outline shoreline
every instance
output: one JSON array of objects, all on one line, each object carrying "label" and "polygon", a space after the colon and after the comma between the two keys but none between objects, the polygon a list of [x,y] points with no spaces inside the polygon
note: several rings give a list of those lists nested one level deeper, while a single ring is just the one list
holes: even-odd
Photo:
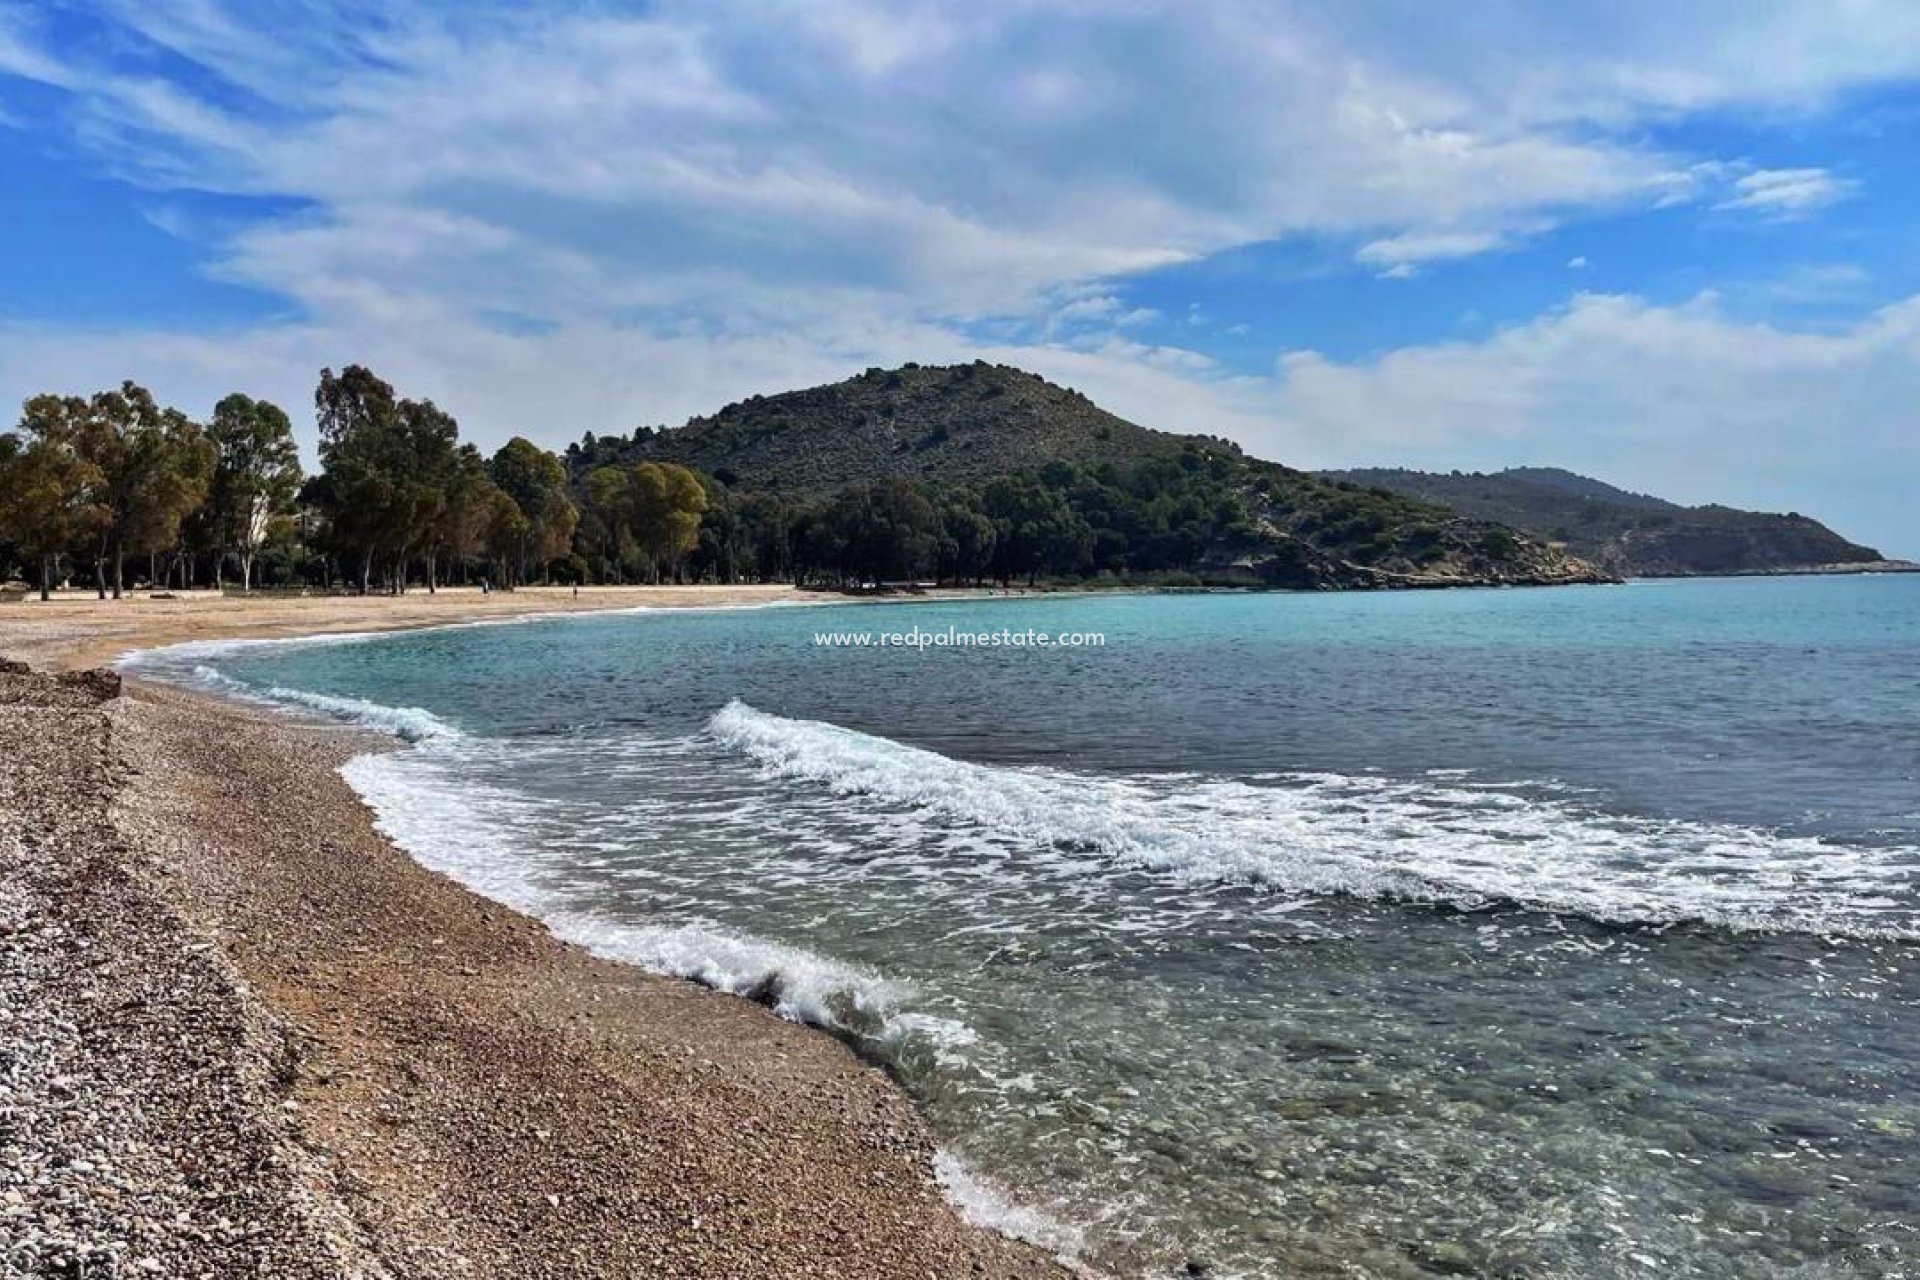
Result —
[{"label": "shoreline", "polygon": [[419,590],[402,596],[132,595],[118,601],[97,599],[91,594],[0,604],[0,654],[55,672],[111,665],[134,652],[199,641],[268,640],[395,631],[658,608],[730,608],[839,602],[783,584],[728,586],[594,587],[575,597],[568,588],[531,587],[483,594],[476,588],[444,588],[432,595]]},{"label": "shoreline", "polygon": [[[1,1183],[0,1224],[52,1257],[107,1259],[160,1274],[557,1275],[1068,1277],[1079,1270],[966,1220],[935,1178],[935,1147],[904,1091],[831,1034],[784,1020],[755,1003],[588,954],[526,917],[424,867],[374,830],[372,813],[337,772],[347,758],[396,746],[388,739],[134,678],[98,702],[80,678],[0,673],[0,739],[35,786],[0,790],[10,827],[74,831],[0,844],[10,883],[109,874],[119,885],[112,928],[87,919],[88,897],[50,889],[33,907],[61,933],[89,933],[88,973],[212,969],[196,986],[230,1029],[183,1078],[196,1082],[192,1098],[221,1097],[228,1111],[168,1125],[169,1096],[144,1107],[147,1132],[109,1134],[108,1154],[88,1160],[56,1132],[26,1163],[52,1174]],[[333,617],[233,616],[214,601],[62,603],[24,625],[15,610],[0,611],[0,653],[52,671],[91,667],[101,654],[170,643],[392,629],[571,611],[531,593],[507,609],[361,607]],[[24,1098],[30,1118],[138,1093],[116,1028],[73,1047],[46,1079],[82,1082],[67,1097]],[[101,1000],[67,1001],[74,979],[46,973],[37,984],[40,1020],[87,1029]],[[617,604],[583,595],[580,608],[772,603],[666,587]],[[205,1022],[147,994],[136,998],[160,1040],[196,1040]],[[134,1194],[133,1230],[96,1228],[72,1203],[122,1204]],[[102,628],[82,613],[173,605]],[[34,1224],[65,1218],[68,1238],[54,1241]],[[188,1193],[178,1172],[191,1164],[201,1184]],[[244,1151],[223,1179],[217,1154]],[[37,1018],[29,1000],[5,1031]],[[95,1186],[103,1166],[126,1187]]]}]

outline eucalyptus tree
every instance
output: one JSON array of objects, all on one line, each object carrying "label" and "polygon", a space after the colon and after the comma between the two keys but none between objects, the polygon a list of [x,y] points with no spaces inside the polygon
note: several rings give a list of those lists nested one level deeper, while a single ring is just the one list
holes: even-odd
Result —
[{"label": "eucalyptus tree", "polygon": [[322,370],[315,397],[323,480],[310,494],[325,515],[329,539],[341,561],[357,563],[360,594],[369,593],[375,561],[400,533],[396,512],[400,482],[398,401],[392,386],[361,365],[348,365],[337,376],[330,368]]},{"label": "eucalyptus tree", "polygon": [[634,549],[629,504],[629,468],[609,465],[596,468],[588,472],[582,485],[584,500],[582,509],[581,534],[585,545],[598,554],[599,576],[603,582],[624,581],[626,564]]},{"label": "eucalyptus tree", "polygon": [[424,547],[429,592],[437,590],[440,566],[444,562],[449,568],[486,549],[489,531],[502,502],[511,503],[488,476],[485,462],[472,444],[462,444],[454,452],[441,482],[442,500],[428,529]]},{"label": "eucalyptus tree", "polygon": [[630,466],[605,466],[588,473],[585,484],[593,536],[601,545],[602,553],[623,561],[629,548],[645,563],[647,580],[655,582],[700,545],[703,515],[710,509],[708,491],[697,474],[680,465],[648,461]]},{"label": "eucalyptus tree", "polygon": [[671,463],[643,462],[631,468],[629,484],[630,517],[636,546],[649,565],[651,580],[657,582],[698,544],[702,517],[708,506],[707,491],[696,474],[687,468]]},{"label": "eucalyptus tree", "polygon": [[458,472],[457,422],[429,400],[400,400],[393,387],[362,366],[353,365],[336,374],[323,368],[315,399],[325,483],[309,490],[325,512],[335,550],[358,563],[361,594],[369,592],[375,567],[383,567],[393,590],[404,591],[409,562],[432,538],[443,517],[449,486]]},{"label": "eucalyptus tree", "polygon": [[511,552],[511,584],[525,583],[530,563],[544,565],[568,551],[579,520],[579,509],[568,496],[566,467],[556,455],[540,448],[524,438],[515,437],[494,454],[486,466],[491,480],[512,501],[519,518],[516,522],[499,510],[493,523],[496,540],[504,539]]},{"label": "eucalyptus tree", "polygon": [[104,516],[96,500],[102,478],[97,468],[78,453],[75,434],[79,419],[87,412],[87,402],[77,397],[41,395],[27,401],[17,430],[0,436],[0,539],[12,543],[24,559],[37,565],[39,598],[48,600],[61,558],[94,535]]},{"label": "eucalyptus tree", "polygon": [[291,510],[303,477],[289,415],[272,403],[235,393],[218,402],[206,431],[217,453],[206,512],[216,543],[215,582],[219,583],[227,553],[236,554],[240,564],[243,591],[251,591],[254,559],[275,519]]},{"label": "eucalyptus tree", "polygon": [[116,390],[101,392],[85,400],[74,397],[37,397],[28,404],[29,416],[38,411],[58,420],[56,431],[87,470],[89,519],[96,590],[103,599],[110,591],[117,600],[125,591],[125,556],[157,553],[178,545],[183,520],[203,503],[212,478],[214,451],[201,428],[176,409],[161,407],[146,389],[128,380]]},{"label": "eucalyptus tree", "polygon": [[399,474],[396,484],[396,538],[391,553],[396,590],[405,591],[407,567],[416,552],[426,554],[429,591],[437,588],[436,574],[438,555],[435,536],[446,528],[445,520],[458,482],[461,462],[456,420],[429,400],[404,400],[399,403]]},{"label": "eucalyptus tree", "polygon": [[1024,576],[1031,586],[1041,572],[1078,573],[1091,556],[1094,533],[1060,492],[1028,473],[1018,473],[991,481],[982,492],[982,507],[995,529],[992,558],[993,572],[1004,585],[1014,576]]}]

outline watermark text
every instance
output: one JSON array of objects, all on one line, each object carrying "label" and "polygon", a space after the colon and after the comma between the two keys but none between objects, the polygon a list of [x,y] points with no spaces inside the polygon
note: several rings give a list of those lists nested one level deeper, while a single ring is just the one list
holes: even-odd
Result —
[{"label": "watermark text", "polygon": [[815,632],[812,642],[819,647],[848,648],[905,648],[920,651],[939,648],[1104,648],[1107,640],[1102,632],[1048,632],[1026,629],[967,630],[951,626],[941,629],[928,629],[917,626],[905,631],[855,632]]}]

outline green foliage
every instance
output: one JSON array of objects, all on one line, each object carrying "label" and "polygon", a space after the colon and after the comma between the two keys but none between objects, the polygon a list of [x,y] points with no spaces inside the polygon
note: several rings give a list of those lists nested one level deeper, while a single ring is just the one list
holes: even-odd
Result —
[{"label": "green foliage", "polygon": [[[647,462],[631,466],[600,466],[588,474],[584,482],[589,536],[599,550],[603,571],[623,574],[629,562],[639,561],[649,582],[673,575],[687,555],[701,546],[703,517],[714,499],[696,474],[678,465]],[[731,525],[732,506],[718,496],[714,523],[709,530],[709,558],[729,574],[733,571],[738,533]]]},{"label": "green foliage", "polygon": [[[203,431],[177,410],[161,408],[144,388],[128,381],[119,388],[86,398],[43,395],[28,400],[18,429],[15,467],[31,467],[35,497],[23,523],[43,533],[59,533],[63,551],[78,555],[85,541],[99,594],[122,594],[126,556],[155,553],[178,542],[183,522],[204,500],[211,478],[214,452]],[[58,477],[54,492],[40,488]]]},{"label": "green foliage", "polygon": [[303,477],[291,425],[286,413],[275,405],[236,393],[221,399],[206,430],[215,454],[210,486],[202,515],[221,561],[229,551],[240,559],[243,589],[251,589],[253,559],[275,520],[289,513]]},{"label": "green foliage", "polygon": [[14,545],[22,559],[34,567],[41,596],[45,600],[55,580],[59,559],[90,536],[101,518],[91,499],[101,480],[97,469],[78,455],[64,421],[67,404],[47,395],[29,402],[18,432],[0,436],[0,541]]},{"label": "green foliage", "polygon": [[486,465],[492,483],[510,499],[519,516],[518,522],[504,516],[498,531],[511,531],[511,584],[527,581],[530,567],[543,567],[569,550],[580,512],[569,496],[566,469],[560,458],[517,436],[501,448]]},{"label": "green foliage", "polygon": [[1250,459],[1224,440],[1153,432],[1098,409],[1082,394],[1017,370],[978,361],[949,368],[876,369],[837,385],[744,400],[679,429],[583,434],[560,457],[518,436],[484,459],[433,401],[407,399],[363,365],[321,371],[314,397],[321,470],[303,484],[288,415],[240,393],[222,399],[204,430],[132,383],[91,397],[40,396],[28,402],[19,428],[0,441],[0,564],[28,563],[44,583],[89,562],[100,590],[119,589],[125,556],[147,556],[153,576],[217,582],[236,558],[240,581],[354,581],[362,592],[479,575],[508,587],[531,581],[790,580],[828,585],[913,582],[1066,581],[1295,587],[1526,577],[1544,563],[1540,548],[1500,526],[1464,519],[1416,498]]}]

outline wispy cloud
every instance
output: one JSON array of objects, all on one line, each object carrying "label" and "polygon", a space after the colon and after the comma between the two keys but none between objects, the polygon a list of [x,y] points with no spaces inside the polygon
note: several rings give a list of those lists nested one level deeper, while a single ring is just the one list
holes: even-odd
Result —
[{"label": "wispy cloud", "polygon": [[[1359,246],[1346,269],[1400,278],[1533,241],[1586,218],[1660,206],[1802,218],[1856,191],[1830,168],[1770,168],[1686,149],[1667,126],[1693,110],[1803,112],[1850,88],[1920,72],[1920,10],[1903,1],[1752,6],[1714,0],[1676,12],[1608,8],[1606,23],[1504,23],[1488,8],[1442,23],[1407,24],[1398,4],[1126,3],[667,0],[645,7],[206,0],[181,5],[73,0],[101,37],[55,48],[47,22],[0,0],[0,75],[36,82],[38,134],[143,187],[274,197],[272,212],[234,230],[171,215],[168,194],[141,197],[174,234],[198,238],[213,272],[286,298],[297,321],[246,333],[9,331],[0,351],[0,396],[143,375],[192,403],[244,384],[303,401],[319,364],[361,357],[458,409],[482,439],[528,430],[556,442],[585,430],[680,418],[747,393],[831,377],[866,364],[995,355],[1065,378],[1141,419],[1229,433],[1280,456],[1328,460],[1328,441],[1541,439],[1547,456],[1608,433],[1611,412],[1683,428],[1675,413],[1597,387],[1603,369],[1647,387],[1646,367],[1671,371],[1688,411],[1792,443],[1799,428],[1755,398],[1773,380],[1722,378],[1713,361],[1746,345],[1791,356],[1789,406],[1819,416],[1821,352],[1840,352],[1825,369],[1899,383],[1882,328],[1835,349],[1818,336],[1744,331],[1724,316],[1586,299],[1480,344],[1416,346],[1366,365],[1301,355],[1275,375],[1235,376],[1201,348],[1219,331],[1206,306],[1139,307],[1127,277],[1294,237]],[[1698,359],[1654,349],[1645,335],[1697,338]],[[1581,341],[1611,355],[1588,372],[1570,355]]]},{"label": "wispy cloud", "polygon": [[1508,238],[1499,233],[1483,231],[1438,231],[1410,233],[1374,240],[1363,245],[1355,254],[1355,260],[1365,266],[1376,268],[1384,278],[1401,279],[1414,275],[1421,264],[1474,256],[1505,244]]},{"label": "wispy cloud", "polygon": [[1801,216],[1843,200],[1857,190],[1857,182],[1837,177],[1823,168],[1757,169],[1733,181],[1731,195],[1716,206],[1723,209],[1742,209],[1783,216]]},{"label": "wispy cloud", "polygon": [[[234,247],[228,272],[290,296],[352,274],[388,294],[480,281],[472,306],[501,306],[502,264],[461,262],[461,241],[413,247],[409,267],[389,250],[391,229],[425,213],[492,224],[524,245],[521,292],[550,292],[592,309],[572,276],[593,281],[611,312],[644,305],[784,311],[794,292],[846,291],[932,314],[977,314],[1037,307],[1060,285],[1166,266],[1283,235],[1388,227],[1381,244],[1459,241],[1462,220],[1507,224],[1548,205],[1567,208],[1648,198],[1678,182],[1685,163],[1634,143],[1518,126],[1387,61],[1359,73],[1340,33],[1296,16],[1280,23],[1254,9],[981,6],[963,18],[929,5],[909,24],[890,5],[837,0],[828,8],[668,2],[636,16],[564,9],[461,22],[402,4],[376,22],[314,14],[289,29],[274,9],[206,2],[188,7],[111,5],[133,38],[164,48],[199,71],[159,77],[158,62],[52,58],[16,37],[10,69],[71,88],[78,135],[128,177],[154,185],[294,197],[322,209],[328,233],[266,226]],[[246,97],[206,92],[209,84],[243,86]]]}]

